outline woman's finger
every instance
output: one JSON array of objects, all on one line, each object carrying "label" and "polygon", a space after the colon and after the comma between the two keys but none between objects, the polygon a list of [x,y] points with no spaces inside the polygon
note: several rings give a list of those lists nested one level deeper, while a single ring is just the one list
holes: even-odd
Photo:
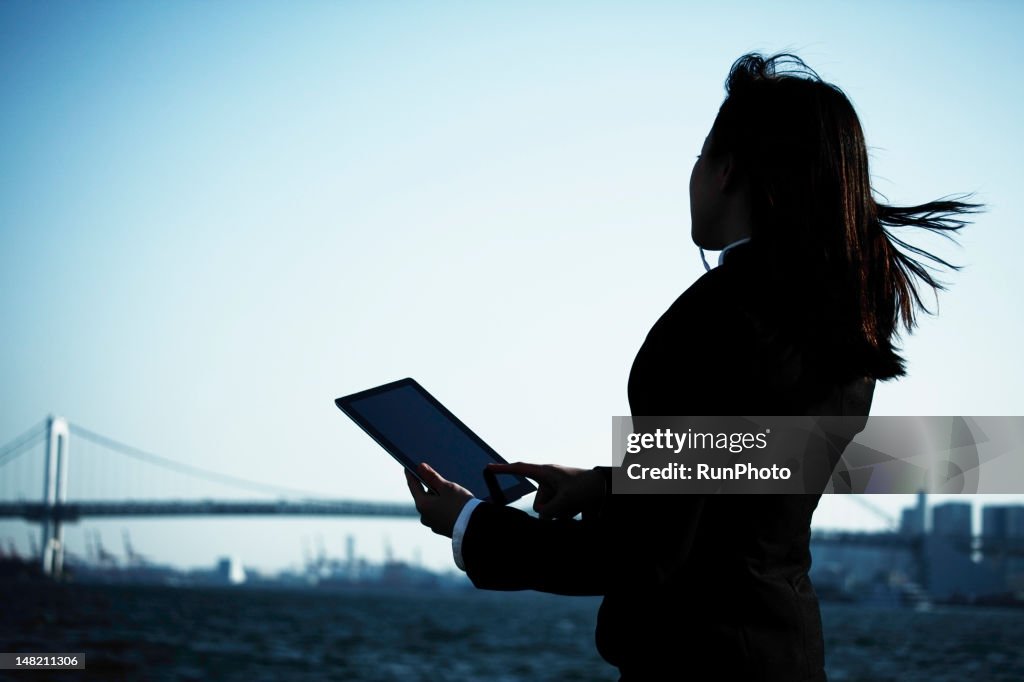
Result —
[{"label": "woman's finger", "polygon": [[408,487],[415,501],[419,504],[420,498],[426,494],[420,482],[409,470],[405,469],[404,471]]},{"label": "woman's finger", "polygon": [[563,515],[567,506],[563,498],[559,497],[553,497],[548,499],[544,500],[539,503],[535,501],[534,508],[541,518],[554,518]]},{"label": "woman's finger", "polygon": [[449,482],[444,478],[431,467],[428,463],[422,462],[418,468],[418,472],[428,486],[435,492],[440,492]]},{"label": "woman's finger", "polygon": [[534,498],[534,507],[539,511],[538,506],[545,505],[557,497],[558,490],[552,486],[541,484]]},{"label": "woman's finger", "polygon": [[496,463],[488,464],[487,468],[496,473],[508,473],[521,475],[538,481],[551,479],[551,473],[547,466],[522,462],[517,462],[513,463]]}]

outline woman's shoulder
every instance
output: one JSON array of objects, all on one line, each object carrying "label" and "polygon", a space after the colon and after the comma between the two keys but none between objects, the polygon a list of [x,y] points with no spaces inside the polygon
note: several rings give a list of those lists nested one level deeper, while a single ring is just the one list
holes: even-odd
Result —
[{"label": "woman's shoulder", "polygon": [[720,266],[704,274],[678,296],[650,330],[652,334],[669,335],[674,345],[684,340],[689,345],[707,346],[710,351],[729,352],[735,344],[748,346],[765,336],[775,336],[786,324],[788,317],[779,313],[786,300],[775,283],[758,276],[757,272],[731,267]]},{"label": "woman's shoulder", "polygon": [[795,309],[779,285],[752,269],[720,267],[706,273],[678,297],[654,325],[634,361],[630,377],[630,402],[643,414],[654,408],[681,410],[692,414],[731,413],[804,413],[804,407],[812,405],[862,373],[849,356],[833,346],[842,335],[825,332],[805,310]]},{"label": "woman's shoulder", "polygon": [[706,273],[678,297],[651,328],[633,363],[629,383],[630,404],[634,414],[733,414],[740,406],[737,401],[762,393],[764,367],[771,366],[777,372],[793,371],[793,355],[788,353],[780,335],[762,321],[762,315],[741,296],[729,274],[720,268]]}]

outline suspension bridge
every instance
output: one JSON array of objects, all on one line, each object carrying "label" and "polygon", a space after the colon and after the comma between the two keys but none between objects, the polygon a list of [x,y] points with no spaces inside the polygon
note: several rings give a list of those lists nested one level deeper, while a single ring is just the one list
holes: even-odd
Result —
[{"label": "suspension bridge", "polygon": [[[44,574],[60,577],[64,563],[64,525],[88,518],[269,515],[288,516],[334,516],[392,518],[418,517],[413,505],[391,503],[318,498],[305,491],[260,482],[184,463],[139,449],[69,422],[65,418],[51,416],[0,448],[0,518],[18,518],[41,525],[40,562]],[[154,494],[147,499],[140,471],[144,467],[175,475],[160,478],[186,477],[193,482],[203,482],[246,492],[275,495],[277,499],[177,499]],[[71,436],[86,447],[76,457],[76,484],[71,495]],[[27,492],[38,483],[40,460],[42,464],[42,499],[30,500]],[[134,498],[126,501],[124,491],[116,489],[126,478]],[[110,470],[120,470],[123,475],[116,477],[107,475]]]},{"label": "suspension bridge", "polygon": [[[32,543],[43,573],[60,578],[65,560],[64,525],[84,520],[122,517],[315,516],[378,518],[413,518],[419,516],[411,504],[321,498],[315,493],[247,479],[153,454],[69,422],[64,418],[50,416],[0,448],[0,519],[19,519],[41,525],[41,543]],[[908,551],[922,585],[927,585],[928,539],[922,530],[910,535],[898,532],[895,518],[859,495],[843,496],[873,513],[888,524],[890,531],[871,533],[814,530],[816,544]],[[957,555],[970,556],[979,552],[1005,560],[1024,557],[1024,537],[1004,538],[994,541],[968,532],[954,544]],[[175,478],[188,480],[189,499],[182,497],[180,487],[168,486]],[[226,491],[263,497],[226,499]],[[71,436],[75,437],[75,467],[71,466]],[[199,497],[194,494],[205,487],[211,494]],[[924,512],[922,495],[920,514],[923,525]]]}]

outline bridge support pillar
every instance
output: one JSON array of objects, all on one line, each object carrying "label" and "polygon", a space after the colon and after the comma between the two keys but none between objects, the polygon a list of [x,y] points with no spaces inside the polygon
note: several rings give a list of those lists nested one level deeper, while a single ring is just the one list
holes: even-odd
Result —
[{"label": "bridge support pillar", "polygon": [[64,556],[62,523],[53,513],[56,504],[65,504],[67,493],[69,446],[69,426],[65,418],[52,416],[48,417],[46,457],[44,475],[44,504],[49,508],[42,524],[42,545],[41,560],[43,573],[57,578],[61,578]]}]

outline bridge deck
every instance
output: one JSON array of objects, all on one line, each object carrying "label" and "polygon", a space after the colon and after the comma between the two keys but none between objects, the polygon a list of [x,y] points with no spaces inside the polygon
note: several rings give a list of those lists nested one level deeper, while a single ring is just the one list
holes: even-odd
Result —
[{"label": "bridge deck", "polygon": [[26,502],[0,503],[0,518],[22,518],[33,522],[48,519],[73,522],[85,517],[199,516],[214,515],[234,516],[247,515],[324,516],[350,516],[406,518],[419,516],[414,507],[408,504],[347,501],[343,500],[257,501],[228,501],[210,500],[188,501],[159,501],[75,502],[50,506],[40,502]]}]

